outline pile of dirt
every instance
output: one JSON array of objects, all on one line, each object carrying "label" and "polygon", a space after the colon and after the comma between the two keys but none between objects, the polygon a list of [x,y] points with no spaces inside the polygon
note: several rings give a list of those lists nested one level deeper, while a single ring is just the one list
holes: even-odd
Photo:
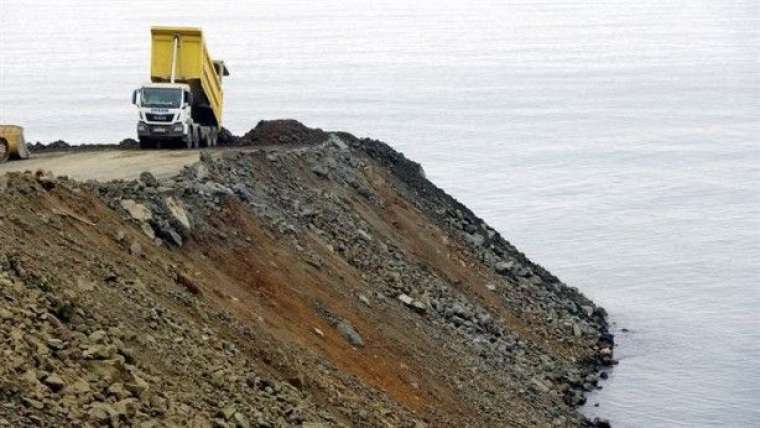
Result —
[{"label": "pile of dirt", "polygon": [[288,119],[283,120],[260,121],[257,126],[240,138],[239,145],[311,145],[323,143],[327,138],[328,134],[320,129],[309,128],[296,120]]},{"label": "pile of dirt", "polygon": [[235,135],[230,131],[226,128],[223,127],[220,132],[217,139],[217,144],[220,146],[237,146],[241,145],[240,142],[240,137]]},{"label": "pile of dirt", "polygon": [[40,152],[65,151],[71,149],[71,145],[65,141],[61,140],[56,140],[56,141],[46,144],[39,142],[34,143],[29,145],[29,150],[33,152]]},{"label": "pile of dirt", "polygon": [[0,330],[4,365],[0,365],[0,396],[9,406],[0,406],[0,426],[130,425],[147,427],[189,423],[201,426],[594,426],[577,412],[587,392],[599,387],[600,370],[615,363],[604,310],[527,258],[467,208],[426,179],[421,167],[381,142],[310,129],[294,121],[262,122],[242,139],[258,148],[209,151],[175,177],[159,180],[145,172],[139,180],[79,183],[45,173],[0,176],[0,228],[5,232],[0,262]]},{"label": "pile of dirt", "polygon": [[134,138],[126,138],[116,144],[71,144],[63,140],[59,140],[46,144],[39,142],[28,145],[30,151],[34,153],[69,152],[71,151],[80,152],[112,150],[134,150],[139,149],[139,143]]}]

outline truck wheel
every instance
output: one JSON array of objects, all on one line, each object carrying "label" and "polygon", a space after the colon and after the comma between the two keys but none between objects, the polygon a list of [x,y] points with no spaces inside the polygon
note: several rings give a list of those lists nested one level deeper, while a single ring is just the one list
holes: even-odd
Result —
[{"label": "truck wheel", "polygon": [[139,148],[143,150],[152,149],[156,148],[156,144],[155,141],[151,140],[150,138],[144,137],[139,137]]},{"label": "truck wheel", "polygon": [[201,137],[201,133],[199,129],[195,129],[197,130],[193,133],[193,147],[191,147],[195,149],[199,148],[200,144]]}]

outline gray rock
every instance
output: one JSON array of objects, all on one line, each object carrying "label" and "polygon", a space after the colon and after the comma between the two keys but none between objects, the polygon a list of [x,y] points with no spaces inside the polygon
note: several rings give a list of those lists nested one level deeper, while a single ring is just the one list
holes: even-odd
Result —
[{"label": "gray rock", "polygon": [[[197,180],[202,181],[208,179],[209,175],[209,171],[205,164],[201,163],[198,163],[191,166],[193,174]],[[203,154],[200,155],[203,156]]]},{"label": "gray rock", "polygon": [[132,218],[141,222],[146,222],[152,219],[152,213],[145,205],[138,203],[133,200],[129,199],[125,199],[120,201],[120,205],[129,213]]},{"label": "gray rock", "polygon": [[428,306],[423,302],[415,299],[405,294],[400,294],[397,298],[403,303],[410,308],[419,313],[423,313],[427,312]]},{"label": "gray rock", "polygon": [[102,330],[98,330],[88,335],[88,339],[91,343],[96,344],[102,343],[106,340],[107,336],[107,335],[106,331]]},{"label": "gray rock", "polygon": [[212,428],[229,428],[230,426],[226,421],[220,418],[215,418],[211,420],[212,424]]},{"label": "gray rock", "polygon": [[463,319],[471,319],[473,316],[472,312],[468,310],[465,306],[458,302],[451,305],[450,310],[452,314],[458,316]]},{"label": "gray rock", "polygon": [[88,413],[90,419],[104,424],[109,423],[112,417],[118,416],[116,411],[110,404],[99,402],[95,402],[91,407]]},{"label": "gray rock", "polygon": [[30,407],[39,410],[43,409],[45,406],[43,402],[33,399],[25,397],[21,399],[27,407]]},{"label": "gray rock", "polygon": [[141,229],[143,232],[149,239],[154,240],[156,237],[154,229],[147,223],[142,223],[141,225]]},{"label": "gray rock", "polygon": [[358,234],[359,238],[367,242],[372,241],[372,236],[367,232],[361,229],[358,229],[357,232],[357,236]]},{"label": "gray rock", "polygon": [[594,427],[599,428],[611,428],[611,424],[609,420],[607,419],[596,417],[593,421],[592,423]]},{"label": "gray rock", "polygon": [[59,339],[51,338],[47,340],[47,345],[50,349],[57,350],[62,350],[64,347],[64,342]]},{"label": "gray rock", "polygon": [[485,240],[485,238],[481,235],[477,233],[472,234],[466,233],[465,236],[465,240],[471,244],[476,247],[480,247],[484,244]]},{"label": "gray rock", "polygon": [[142,255],[142,246],[137,242],[133,242],[130,246],[130,254],[137,257],[141,255]]},{"label": "gray rock", "polygon": [[572,327],[574,336],[579,337],[581,337],[583,333],[581,327],[576,323],[574,323]]},{"label": "gray rock", "polygon": [[165,200],[165,204],[170,213],[174,219],[188,231],[191,229],[191,225],[189,217],[183,203],[179,201],[172,197],[167,197]]},{"label": "gray rock", "polygon": [[428,308],[427,304],[419,300],[414,300],[410,306],[414,311],[420,313],[420,314],[425,313],[427,312]]},{"label": "gray rock", "polygon": [[342,141],[338,136],[334,134],[330,134],[327,143],[332,146],[340,150],[348,150],[348,147],[345,142]]},{"label": "gray rock", "polygon": [[44,378],[43,383],[49,387],[53,392],[57,392],[63,389],[66,385],[62,378],[56,374],[52,374]]},{"label": "gray rock", "polygon": [[466,324],[467,322],[466,320],[457,315],[455,315],[451,317],[450,320],[456,327]]},{"label": "gray rock", "polygon": [[253,195],[244,184],[240,183],[234,185],[232,189],[235,193],[241,200],[245,202],[249,202],[255,199]]},{"label": "gray rock", "polygon": [[412,304],[413,300],[411,297],[405,294],[400,294],[397,298],[403,303],[408,306]]},{"label": "gray rock", "polygon": [[232,421],[235,425],[238,428],[250,428],[250,423],[247,417],[243,414],[239,412],[235,412],[232,417]]},{"label": "gray rock", "polygon": [[510,272],[513,268],[515,264],[513,261],[501,261],[497,263],[496,262],[495,269],[497,273],[504,274]]},{"label": "gray rock", "polygon": [[589,318],[590,317],[593,315],[594,310],[593,306],[585,305],[583,306],[581,306],[581,308]]},{"label": "gray rock", "polygon": [[539,379],[533,377],[532,382],[532,383],[536,390],[542,393],[547,393],[551,390],[549,386],[545,383]]},{"label": "gray rock", "polygon": [[316,175],[322,178],[327,178],[329,173],[327,169],[324,166],[320,165],[314,165],[311,169],[312,172]]},{"label": "gray rock", "polygon": [[235,413],[236,411],[234,407],[232,406],[228,406],[221,409],[217,412],[217,416],[220,417],[225,420],[230,420]]},{"label": "gray rock", "polygon": [[197,193],[219,197],[229,196],[235,194],[232,190],[218,183],[209,181],[204,183],[195,183],[193,187]]},{"label": "gray rock", "polygon": [[83,352],[82,356],[86,359],[103,360],[107,360],[111,358],[114,354],[114,350],[110,347],[105,346],[101,345],[94,345],[89,347]]},{"label": "gray rock", "polygon": [[364,344],[363,338],[356,331],[351,324],[346,321],[341,321],[337,326],[337,330],[341,333],[348,342],[354,346],[362,348]]},{"label": "gray rock", "polygon": [[148,187],[157,187],[159,183],[158,182],[158,181],[152,173],[146,171],[141,173],[139,178],[141,182],[143,182],[144,185]]}]

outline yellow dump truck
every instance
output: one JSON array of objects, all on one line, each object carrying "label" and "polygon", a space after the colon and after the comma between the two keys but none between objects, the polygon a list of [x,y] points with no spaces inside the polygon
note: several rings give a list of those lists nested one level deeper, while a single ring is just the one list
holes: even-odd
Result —
[{"label": "yellow dump truck", "polygon": [[208,52],[201,29],[186,27],[152,27],[151,32],[151,82],[134,91],[132,101],[139,109],[137,132],[141,148],[157,148],[173,146],[192,148],[215,146],[222,125],[223,99],[222,78],[230,74],[223,61],[213,60]]},{"label": "yellow dump truck", "polygon": [[25,141],[22,127],[13,125],[0,125],[0,163],[4,162],[10,159],[27,159],[30,155],[28,148]]}]

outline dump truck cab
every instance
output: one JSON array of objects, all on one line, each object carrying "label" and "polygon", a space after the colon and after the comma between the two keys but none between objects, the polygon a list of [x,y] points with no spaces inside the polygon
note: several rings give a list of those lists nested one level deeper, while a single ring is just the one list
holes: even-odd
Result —
[{"label": "dump truck cab", "polygon": [[193,98],[190,85],[181,83],[150,83],[134,91],[132,101],[137,106],[139,117],[137,127],[137,133],[140,141],[153,143],[155,147],[160,147],[161,143],[181,140],[187,146],[191,147],[195,145],[193,130],[192,110]]}]

